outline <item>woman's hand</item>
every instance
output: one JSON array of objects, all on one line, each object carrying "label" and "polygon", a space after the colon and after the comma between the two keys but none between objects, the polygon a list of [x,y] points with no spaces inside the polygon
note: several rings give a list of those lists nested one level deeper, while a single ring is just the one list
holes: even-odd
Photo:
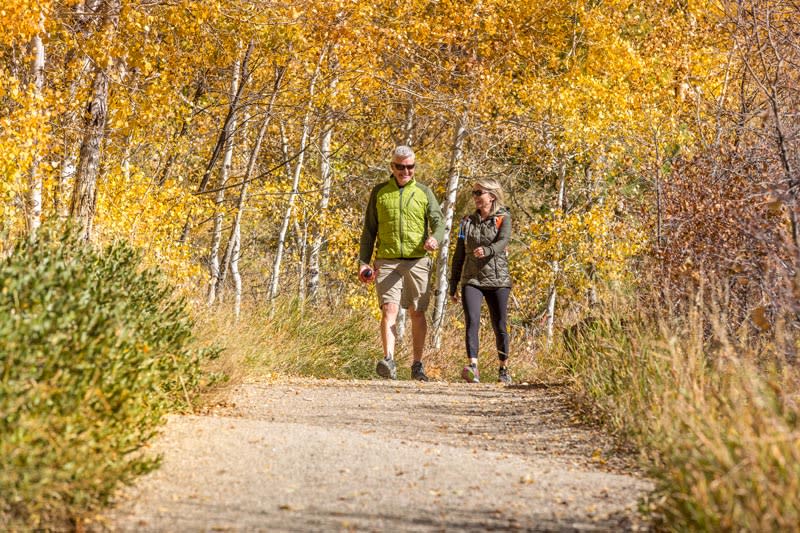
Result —
[{"label": "woman's hand", "polygon": [[486,257],[485,247],[480,247],[474,248],[473,255],[477,258],[482,258]]}]

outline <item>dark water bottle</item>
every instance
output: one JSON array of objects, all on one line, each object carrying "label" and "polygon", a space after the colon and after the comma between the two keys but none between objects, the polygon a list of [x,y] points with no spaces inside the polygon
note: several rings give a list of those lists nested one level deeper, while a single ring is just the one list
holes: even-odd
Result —
[{"label": "dark water bottle", "polygon": [[374,276],[374,272],[371,268],[367,268],[362,271],[360,275],[361,279],[363,282],[367,282],[372,281],[372,280]]}]

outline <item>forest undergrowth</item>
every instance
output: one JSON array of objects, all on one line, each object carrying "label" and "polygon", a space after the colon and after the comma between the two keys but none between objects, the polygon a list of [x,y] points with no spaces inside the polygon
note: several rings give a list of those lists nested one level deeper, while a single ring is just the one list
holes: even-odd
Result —
[{"label": "forest undergrowth", "polygon": [[784,325],[767,334],[746,324],[732,332],[730,322],[716,298],[697,298],[694,304],[680,311],[661,300],[661,305],[647,305],[634,298],[621,298],[597,311],[593,318],[568,331],[561,358],[570,375],[585,415],[604,424],[623,441],[634,445],[639,451],[642,464],[658,486],[644,506],[662,529],[678,531],[796,531],[800,522],[800,450],[798,446],[800,379],[797,363],[778,348],[791,327]]}]

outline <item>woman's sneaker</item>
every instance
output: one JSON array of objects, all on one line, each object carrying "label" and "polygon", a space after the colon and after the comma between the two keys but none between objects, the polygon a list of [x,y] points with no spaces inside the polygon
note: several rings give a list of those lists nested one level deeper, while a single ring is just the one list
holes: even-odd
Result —
[{"label": "woman's sneaker", "polygon": [[461,375],[463,379],[467,382],[472,383],[480,383],[478,369],[476,366],[468,365],[463,368]]},{"label": "woman's sneaker", "polygon": [[396,365],[393,359],[388,359],[384,358],[384,359],[379,360],[376,366],[376,372],[381,378],[395,380],[397,379]]},{"label": "woman's sneaker", "polygon": [[500,367],[498,374],[498,381],[506,385],[512,385],[512,379],[506,367]]}]

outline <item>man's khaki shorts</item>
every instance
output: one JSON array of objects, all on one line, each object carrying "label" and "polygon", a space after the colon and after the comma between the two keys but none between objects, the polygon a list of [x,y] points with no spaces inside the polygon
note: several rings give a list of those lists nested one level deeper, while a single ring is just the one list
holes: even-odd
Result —
[{"label": "man's khaki shorts", "polygon": [[374,262],[377,269],[376,288],[381,307],[388,302],[398,304],[403,308],[425,312],[430,301],[430,274],[432,263],[431,259],[426,256],[418,259],[379,259]]}]

